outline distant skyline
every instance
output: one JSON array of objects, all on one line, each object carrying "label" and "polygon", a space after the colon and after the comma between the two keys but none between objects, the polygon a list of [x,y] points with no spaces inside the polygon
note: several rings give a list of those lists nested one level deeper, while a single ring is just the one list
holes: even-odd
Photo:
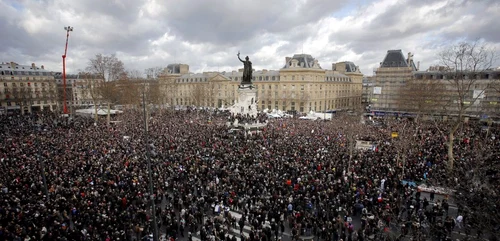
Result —
[{"label": "distant skyline", "polygon": [[[318,60],[322,68],[331,69],[332,62],[351,61],[360,67],[364,75],[371,75],[383,60],[387,50],[401,49],[406,56],[408,52],[414,53],[414,62],[420,62],[420,69],[425,70],[431,65],[439,64],[438,53],[445,48],[460,41],[472,41],[479,39],[500,51],[500,33],[497,22],[500,17],[500,0],[468,0],[355,0],[351,1],[329,0],[241,0],[104,0],[0,0],[0,62],[43,65],[47,70],[62,71],[62,55],[64,51],[65,35],[64,26],[72,26],[75,30],[70,33],[69,48],[67,58],[67,73],[75,73],[86,68],[89,59],[100,53],[107,55],[114,54],[123,61],[127,70],[143,70],[150,67],[165,67],[173,62],[189,64],[191,72],[216,71],[231,71],[242,67],[236,56],[239,50],[242,56],[249,56],[255,69],[280,69],[284,65],[285,57],[303,53],[311,55]],[[494,67],[500,66],[498,59]]]}]

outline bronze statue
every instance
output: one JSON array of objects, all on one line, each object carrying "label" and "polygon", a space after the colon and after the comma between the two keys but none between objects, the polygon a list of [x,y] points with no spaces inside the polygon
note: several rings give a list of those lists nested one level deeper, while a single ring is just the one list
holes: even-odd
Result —
[{"label": "bronze statue", "polygon": [[237,55],[238,57],[238,58],[244,65],[243,77],[242,78],[241,85],[247,85],[247,84],[251,85],[252,83],[252,62],[249,61],[249,57],[247,56],[245,57],[245,61],[240,58],[240,53],[239,51]]}]

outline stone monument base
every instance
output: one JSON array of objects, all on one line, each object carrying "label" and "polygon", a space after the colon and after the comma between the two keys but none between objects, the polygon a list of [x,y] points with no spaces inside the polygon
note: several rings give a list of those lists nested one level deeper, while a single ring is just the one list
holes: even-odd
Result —
[{"label": "stone monument base", "polygon": [[238,91],[239,96],[238,97],[238,101],[230,108],[230,112],[235,115],[239,114],[243,115],[247,115],[247,114],[253,117],[256,117],[258,112],[257,109],[257,102],[256,104],[257,98],[257,89],[251,84],[243,84],[239,86]]}]

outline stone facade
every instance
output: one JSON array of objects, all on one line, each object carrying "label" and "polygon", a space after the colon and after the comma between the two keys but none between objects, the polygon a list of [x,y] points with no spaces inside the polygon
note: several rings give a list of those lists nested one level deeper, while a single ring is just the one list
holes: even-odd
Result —
[{"label": "stone facade", "polygon": [[[309,112],[310,110],[320,112],[325,110],[346,109],[357,109],[361,105],[362,85],[363,74],[359,70],[352,62],[342,62],[333,64],[331,70],[322,69],[318,62],[312,56],[304,54],[297,54],[292,57],[286,57],[284,66],[279,70],[258,70],[253,72],[253,84],[257,92],[257,110],[276,109],[288,111]],[[187,106],[192,105],[210,107],[228,107],[234,105],[238,98],[238,89],[242,76],[242,70],[227,72],[181,73],[181,71],[171,71],[171,69],[182,69],[180,68],[167,68],[160,78],[160,85],[164,94],[164,103],[173,106]],[[184,70],[189,68],[184,66]]]},{"label": "stone facade", "polygon": [[45,70],[43,65],[39,67],[34,64],[30,65],[20,65],[11,61],[10,63],[0,63],[0,79],[2,83],[0,86],[0,112],[4,113],[8,112],[29,113],[46,109],[53,110],[57,109],[57,102],[58,96],[56,84],[54,76],[52,72]]},{"label": "stone facade", "polygon": [[[96,75],[87,74],[83,73],[77,74],[66,74],[66,100],[69,113],[75,113],[75,110],[88,107],[94,105],[94,99],[100,99],[95,88],[104,80]],[[62,107],[63,101],[63,86],[62,73],[58,72],[53,75],[57,84],[58,94],[58,105]]]},{"label": "stone facade", "polygon": [[[389,50],[386,56],[380,66],[375,72],[372,83],[372,93],[366,94],[371,96],[370,100],[371,112],[382,115],[391,114],[404,114],[413,115],[420,114],[440,116],[456,115],[458,110],[456,102],[458,98],[456,94],[457,89],[452,83],[450,75],[456,74],[453,71],[444,69],[443,67],[432,67],[425,71],[418,71],[418,65],[413,64],[413,56],[410,52],[406,58],[405,58],[401,50]],[[498,89],[491,85],[497,85],[500,78],[500,69],[490,69],[488,70],[481,70],[469,77],[464,75],[464,81],[467,82],[467,78],[474,78],[473,85],[467,87],[469,92],[462,101],[464,105],[471,105],[466,108],[466,115],[474,117],[487,116],[499,116],[500,110],[500,97]],[[479,93],[481,98],[475,98]]]}]

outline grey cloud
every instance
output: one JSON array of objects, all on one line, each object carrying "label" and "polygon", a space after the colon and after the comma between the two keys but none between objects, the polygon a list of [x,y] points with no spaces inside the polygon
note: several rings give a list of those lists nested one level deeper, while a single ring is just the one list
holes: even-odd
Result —
[{"label": "grey cloud", "polygon": [[[424,0],[426,1],[401,1],[390,7],[361,28],[352,30],[348,28],[340,34],[332,34],[329,40],[339,43],[345,43],[348,48],[356,53],[364,53],[362,63],[372,66],[377,67],[388,49],[402,49],[409,52],[416,52],[415,59],[422,61],[422,67],[427,67],[435,62],[438,52],[446,46],[464,37],[470,40],[482,38],[489,43],[500,42],[500,34],[492,29],[499,15],[484,15],[485,10],[500,4],[494,1],[459,1],[451,0],[446,2],[445,6],[433,10],[427,15],[438,20],[425,22],[417,21],[411,14],[418,14],[418,9],[436,1]],[[475,16],[472,21],[468,21],[466,25],[460,26],[459,31],[444,31],[447,27],[452,26],[458,19],[468,14]],[[409,43],[418,39],[421,40],[418,44],[423,55],[418,55],[418,49],[410,49]],[[376,53],[372,50],[378,50],[376,56],[367,56],[367,52]],[[364,72],[372,69],[361,66]]]},{"label": "grey cloud", "polygon": [[242,1],[220,0],[212,2],[208,1],[166,1],[166,7],[168,11],[165,19],[172,28],[176,35],[191,42],[210,42],[225,45],[234,45],[260,34],[270,33],[284,33],[295,27],[308,25],[308,23],[317,21],[323,17],[328,13],[340,9],[342,5],[341,1],[317,0],[312,0],[308,1],[304,4],[299,3],[303,1],[286,1],[288,2],[263,0],[251,1]]},{"label": "grey cloud", "polygon": [[[108,54],[117,53],[128,68],[141,70],[153,66],[164,66],[173,62],[188,63],[192,71],[207,70],[233,70],[241,67],[235,55],[239,49],[243,55],[249,55],[256,68],[277,69],[282,67],[285,57],[300,52],[302,45],[322,37],[318,31],[323,19],[334,15],[334,11],[353,9],[352,3],[338,0],[280,1],[265,0],[245,1],[220,0],[208,1],[189,0],[177,1],[171,0],[163,1],[157,0],[156,14],[145,11],[141,17],[139,13],[149,1],[130,0],[110,1],[95,0],[81,1],[49,0],[24,0],[23,7],[40,17],[48,19],[48,26],[43,31],[32,36],[18,24],[25,17],[25,13],[18,13],[12,10],[0,12],[0,29],[6,37],[0,38],[0,60],[5,61],[14,60],[21,63],[37,62],[56,70],[61,69],[60,59],[64,49],[64,25],[72,25],[75,29],[70,38],[70,51],[68,57],[68,71],[84,69],[90,57],[98,53]],[[372,68],[378,66],[388,49],[399,49],[414,52],[417,60],[432,62],[434,51],[459,38],[467,37],[473,39],[481,37],[490,42],[500,42],[500,34],[493,30],[499,14],[483,14],[486,8],[499,5],[495,0],[475,1],[450,0],[444,8],[434,9],[433,15],[441,20],[451,18],[452,22],[439,21],[427,23],[416,21],[408,12],[418,14],[418,8],[436,2],[432,0],[413,1],[407,0],[390,7],[360,29],[347,26],[336,26],[340,31],[330,36],[330,44],[343,46],[343,49],[321,50],[317,53],[309,53],[319,60],[323,68],[329,69],[332,62],[350,60],[360,66],[365,74],[371,74]],[[474,20],[464,23],[463,30],[443,30],[459,17],[468,13],[474,15]],[[267,56],[254,56],[263,46],[271,46],[279,41],[285,43]],[[150,41],[159,39],[166,33],[176,38],[172,41],[153,47]],[[362,56],[359,60],[341,59],[350,51]],[[358,11],[350,14],[358,21],[363,21],[362,12]],[[11,9],[4,0],[0,0],[1,9]],[[200,45],[194,49],[187,46],[193,44]],[[407,26],[398,31],[397,25]],[[422,39],[421,43],[415,43],[414,39]]]}]

